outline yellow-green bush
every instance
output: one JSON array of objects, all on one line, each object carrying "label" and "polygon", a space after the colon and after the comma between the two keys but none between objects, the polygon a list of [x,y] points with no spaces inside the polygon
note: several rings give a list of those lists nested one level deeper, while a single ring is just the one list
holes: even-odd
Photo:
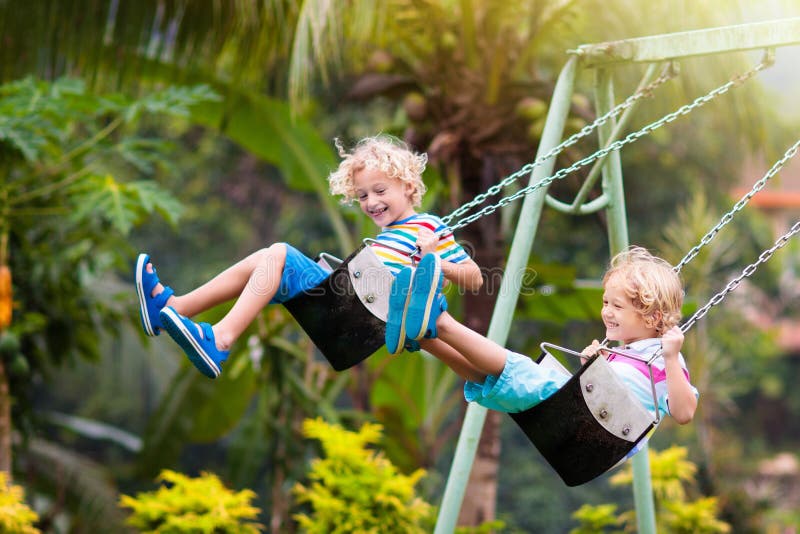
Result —
[{"label": "yellow-green bush", "polygon": [[367,445],[379,443],[383,431],[380,425],[367,423],[357,432],[348,431],[338,425],[331,425],[319,419],[305,421],[303,427],[304,436],[320,440],[325,457],[313,460],[308,477],[310,485],[297,484],[293,490],[298,504],[310,506],[311,513],[299,513],[293,516],[304,531],[312,534],[391,533],[411,534],[429,532],[433,514],[432,507],[415,494],[414,486],[426,474],[422,468],[406,476],[379,452],[367,449]]},{"label": "yellow-green bush", "polygon": [[[651,478],[657,515],[658,531],[673,534],[728,534],[731,526],[716,517],[719,512],[717,500],[712,497],[701,497],[693,501],[688,499],[695,483],[696,465],[687,459],[688,453],[685,447],[674,446],[660,452],[649,450],[649,459],[651,470]],[[571,531],[571,534],[580,534],[588,532],[607,532],[606,528],[626,525],[626,532],[634,528],[636,520],[634,510],[624,512],[615,517],[616,507],[612,505],[584,505],[572,517],[579,521],[579,526]],[[621,470],[610,478],[610,483],[617,486],[633,484],[632,466],[627,463]]]},{"label": "yellow-green bush", "polygon": [[37,514],[26,505],[24,501],[24,490],[19,486],[8,483],[5,471],[0,471],[0,532],[6,533],[23,534],[37,534],[41,532],[32,525],[38,520]]},{"label": "yellow-green bush", "polygon": [[131,509],[132,513],[126,522],[143,533],[164,534],[195,533],[236,534],[254,534],[262,531],[262,525],[251,521],[261,512],[250,504],[256,493],[249,490],[235,492],[225,487],[216,475],[204,472],[199,478],[191,478],[171,470],[163,470],[157,480],[166,483],[156,491],[140,493],[135,497],[123,495],[120,500],[120,505]]}]

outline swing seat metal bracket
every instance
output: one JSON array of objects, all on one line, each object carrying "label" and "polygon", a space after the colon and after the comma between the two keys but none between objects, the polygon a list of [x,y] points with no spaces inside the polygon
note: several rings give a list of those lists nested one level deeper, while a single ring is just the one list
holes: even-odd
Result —
[{"label": "swing seat metal bracket", "polygon": [[633,398],[618,378],[605,358],[600,357],[581,374],[579,379],[584,401],[598,424],[611,434],[623,440],[633,442],[647,430],[652,423],[652,416],[640,403],[637,399]]},{"label": "swing seat metal bracket", "polygon": [[389,299],[394,277],[368,245],[348,263],[347,267],[354,291],[363,305],[376,317],[385,323],[388,318]]}]

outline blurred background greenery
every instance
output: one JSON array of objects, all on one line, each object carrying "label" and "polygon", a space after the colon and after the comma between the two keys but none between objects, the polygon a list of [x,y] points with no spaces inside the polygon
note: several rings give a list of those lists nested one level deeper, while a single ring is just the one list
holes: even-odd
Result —
[{"label": "blurred background greenery", "polygon": [[[545,108],[569,50],[586,43],[800,16],[794,0],[729,1],[539,0],[526,2],[466,0],[237,1],[0,0],[2,110],[0,128],[0,222],[14,285],[14,320],[4,336],[15,336],[24,365],[9,369],[14,432],[14,480],[26,486],[47,532],[95,532],[122,529],[116,496],[149,487],[160,469],[215,472],[235,488],[252,488],[271,532],[293,531],[287,488],[303,478],[313,449],[300,435],[301,420],[318,415],[349,426],[372,420],[385,426],[382,449],[406,474],[424,466],[423,494],[438,505],[464,409],[459,380],[438,362],[415,353],[390,359],[383,351],[344,374],[333,372],[283,308],[267,309],[234,350],[223,377],[212,382],[199,375],[169,341],[141,335],[130,271],[138,250],[150,252],[162,280],[179,292],[189,290],[246,254],[276,241],[288,241],[311,255],[323,250],[344,256],[375,230],[356,208],[341,205],[327,193],[326,175],[337,166],[334,137],[350,146],[362,137],[386,131],[430,155],[424,208],[445,214],[535,158]],[[655,449],[683,443],[699,469],[697,493],[720,497],[721,517],[740,533],[799,526],[800,473],[796,467],[783,478],[766,478],[761,463],[800,445],[797,349],[780,345],[777,329],[752,325],[752,310],[797,323],[797,243],[790,243],[746,289],[747,296],[714,310],[688,338],[684,352],[702,397],[698,417],[685,429],[666,421],[652,441]],[[733,188],[756,181],[797,137],[798,111],[790,106],[798,55],[796,47],[778,52],[776,66],[752,82],[622,150],[630,239],[676,262],[730,208]],[[598,280],[609,257],[604,214],[573,218],[545,209],[529,266],[535,278],[517,310],[508,346],[533,355],[543,339],[579,348],[600,335]],[[469,483],[464,522],[496,516],[517,532],[566,532],[575,525],[570,515],[584,503],[613,502],[630,509],[630,491],[610,486],[606,476],[579,488],[566,488],[507,417],[491,414],[478,459],[492,475]],[[684,271],[689,309],[702,303],[775,239],[769,214],[750,208]],[[639,107],[629,129],[636,129],[721,84],[759,61],[756,53],[685,59],[678,75]],[[517,219],[518,202],[471,225],[457,234],[487,271],[501,269]],[[477,330],[485,331],[498,285],[489,283],[479,295],[451,296],[454,313]],[[573,132],[594,119],[591,70],[579,77],[568,126]],[[633,91],[644,69],[626,64],[615,71],[618,101]],[[567,200],[579,190],[585,171],[555,183],[550,193]],[[597,149],[589,139],[561,153],[558,166],[567,166]],[[32,132],[29,139],[10,138],[11,124]],[[211,321],[225,312],[220,308],[202,318]]]}]

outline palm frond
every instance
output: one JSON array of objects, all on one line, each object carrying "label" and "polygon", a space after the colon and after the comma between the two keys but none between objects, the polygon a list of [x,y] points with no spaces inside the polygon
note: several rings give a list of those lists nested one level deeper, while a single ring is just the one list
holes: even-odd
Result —
[{"label": "palm frond", "polygon": [[[89,532],[124,531],[123,525],[124,515],[118,506],[118,492],[107,469],[86,457],[55,443],[40,439],[31,439],[21,459],[24,463],[24,470],[30,481],[29,486],[42,490],[53,496],[64,495],[73,523],[79,524]],[[48,515],[46,510],[42,515]]]}]

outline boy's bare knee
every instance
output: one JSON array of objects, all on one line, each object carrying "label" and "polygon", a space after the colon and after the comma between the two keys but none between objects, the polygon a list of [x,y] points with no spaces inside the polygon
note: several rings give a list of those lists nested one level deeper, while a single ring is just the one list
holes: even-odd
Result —
[{"label": "boy's bare knee", "polygon": [[450,314],[446,312],[442,312],[439,316],[436,321],[436,327],[439,335],[451,333],[456,322],[454,318]]},{"label": "boy's bare knee", "polygon": [[261,249],[256,253],[258,258],[258,263],[260,267],[273,267],[277,266],[282,268],[285,263],[287,252],[287,248],[285,243],[275,243],[268,247]]},{"label": "boy's bare knee", "polygon": [[287,245],[284,243],[276,243],[272,245],[267,249],[277,260],[278,258],[284,264],[287,254]]},{"label": "boy's bare knee", "polygon": [[271,287],[273,278],[276,277],[280,278],[285,265],[287,250],[285,243],[277,243],[265,248],[260,249],[251,255],[253,261],[250,264],[250,277],[256,276],[259,286]]}]

